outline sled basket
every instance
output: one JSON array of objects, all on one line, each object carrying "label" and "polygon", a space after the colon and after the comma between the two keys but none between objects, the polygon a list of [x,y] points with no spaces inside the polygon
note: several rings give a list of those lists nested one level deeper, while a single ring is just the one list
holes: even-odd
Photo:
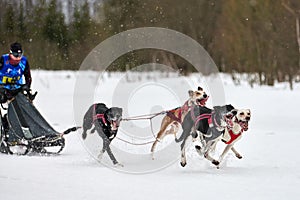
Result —
[{"label": "sled basket", "polygon": [[[35,107],[27,98],[24,94],[20,93],[8,104],[7,115],[2,118],[2,121],[7,120],[8,125],[7,130],[4,131],[5,133],[3,141],[4,141],[4,146],[6,145],[8,148],[8,153],[15,153],[9,150],[11,146],[21,146],[27,148],[25,152],[20,154],[26,154],[31,150],[40,153],[59,153],[64,148],[65,144],[65,140],[62,135],[53,129],[38,111]],[[45,147],[59,147],[53,152],[48,152]]]}]

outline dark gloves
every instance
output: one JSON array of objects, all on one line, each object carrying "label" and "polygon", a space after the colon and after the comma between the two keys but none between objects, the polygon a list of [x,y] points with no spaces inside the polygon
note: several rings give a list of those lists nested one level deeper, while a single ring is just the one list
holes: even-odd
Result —
[{"label": "dark gloves", "polygon": [[7,98],[6,89],[2,87],[0,89],[0,103],[6,103],[7,102]]},{"label": "dark gloves", "polygon": [[6,103],[7,101],[7,97],[5,93],[0,92],[0,103]]},{"label": "dark gloves", "polygon": [[36,91],[33,95],[32,93],[29,85],[25,84],[27,85],[23,85],[22,88],[23,92],[24,91],[26,96],[27,96],[30,101],[33,101],[34,100],[36,95],[37,95],[37,93]]},{"label": "dark gloves", "polygon": [[22,86],[22,90],[27,91],[27,92],[31,91],[30,86],[26,84]]}]

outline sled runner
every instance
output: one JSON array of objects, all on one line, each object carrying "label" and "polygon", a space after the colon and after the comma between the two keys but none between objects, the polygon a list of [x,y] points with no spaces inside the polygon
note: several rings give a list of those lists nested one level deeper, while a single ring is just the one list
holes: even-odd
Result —
[{"label": "sled runner", "polygon": [[13,154],[19,154],[24,155],[29,152],[44,153],[53,153],[57,154],[62,151],[65,146],[65,140],[63,136],[69,132],[77,130],[77,127],[69,129],[63,133],[60,133],[54,130],[43,117],[31,102],[30,96],[32,97],[31,93],[27,92],[20,92],[10,101],[8,103],[7,113],[5,114],[1,113],[5,110],[0,111],[1,118],[0,121],[0,150],[2,153]]}]

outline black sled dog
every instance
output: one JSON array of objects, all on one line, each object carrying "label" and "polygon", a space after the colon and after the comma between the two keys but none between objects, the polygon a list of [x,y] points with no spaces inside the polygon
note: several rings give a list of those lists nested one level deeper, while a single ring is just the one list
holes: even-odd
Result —
[{"label": "black sled dog", "polygon": [[[223,135],[224,131],[227,126],[226,115],[233,115],[237,113],[232,114],[231,111],[234,112],[234,106],[230,105],[218,106],[214,106],[213,110],[208,108],[204,106],[194,106],[188,113],[184,119],[182,126],[183,131],[180,138],[174,140],[177,142],[181,142],[181,165],[183,168],[186,164],[185,148],[186,142],[189,136],[191,136],[196,139],[198,137],[203,144],[204,152],[204,157],[212,162],[213,164],[218,165],[219,163],[218,161],[213,159],[209,154],[215,142],[217,142],[222,135]],[[196,146],[196,149],[200,151],[200,146]]]},{"label": "black sled dog", "polygon": [[98,156],[99,159],[101,159],[103,154],[107,152],[114,165],[118,165],[122,166],[116,159],[113,154],[111,150],[110,145],[111,141],[116,137],[120,123],[122,119],[122,108],[114,107],[109,108],[103,103],[96,103],[98,104],[93,104],[84,115],[83,124],[83,129],[82,138],[86,140],[87,134],[87,130],[91,129],[93,126],[93,128],[90,133],[94,133],[96,130],[98,134],[102,139],[103,141],[103,146]]}]

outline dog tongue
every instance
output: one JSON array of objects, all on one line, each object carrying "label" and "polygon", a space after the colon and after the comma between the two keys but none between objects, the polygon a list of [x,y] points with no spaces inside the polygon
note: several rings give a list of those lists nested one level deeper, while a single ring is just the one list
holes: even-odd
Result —
[{"label": "dog tongue", "polygon": [[117,122],[116,121],[112,121],[112,130],[117,130],[118,126],[117,128]]},{"label": "dog tongue", "polygon": [[207,98],[200,100],[200,105],[201,105],[205,106],[207,99],[208,101],[208,96]]},{"label": "dog tongue", "polygon": [[246,131],[248,130],[248,122],[241,122],[241,126],[245,132]]}]

